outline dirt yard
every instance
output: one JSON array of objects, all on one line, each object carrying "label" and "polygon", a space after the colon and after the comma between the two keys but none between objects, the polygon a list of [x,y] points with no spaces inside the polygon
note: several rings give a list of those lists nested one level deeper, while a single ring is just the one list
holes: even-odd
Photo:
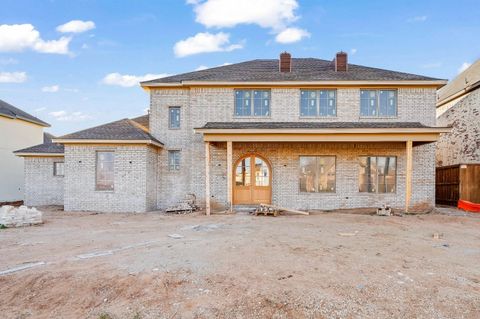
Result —
[{"label": "dirt yard", "polygon": [[199,216],[185,215],[168,216],[161,214],[107,214],[73,213],[51,210],[45,213],[46,224],[40,226],[0,230],[0,318],[7,318],[331,318],[480,318],[480,216],[473,214],[453,214],[435,213],[427,215],[388,217],[334,213],[304,216],[257,217],[246,215]]}]

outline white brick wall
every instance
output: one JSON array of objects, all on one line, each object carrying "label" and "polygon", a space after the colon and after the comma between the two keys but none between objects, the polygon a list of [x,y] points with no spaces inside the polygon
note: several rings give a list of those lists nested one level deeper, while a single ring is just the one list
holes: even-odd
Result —
[{"label": "white brick wall", "polygon": [[[123,145],[113,146],[91,145],[65,145],[65,211],[92,211],[115,212],[143,212],[153,208],[154,198],[146,198],[153,195],[156,182],[156,175],[152,174],[155,163],[156,151],[145,145]],[[96,162],[96,151],[111,150],[115,152],[114,171],[114,191],[96,191],[95,186]]]},{"label": "white brick wall", "polygon": [[25,189],[24,199],[25,205],[31,206],[50,205],[63,205],[64,183],[64,177],[58,176],[54,176],[54,162],[62,162],[65,160],[61,157],[24,157]]},{"label": "white brick wall", "polygon": [[[277,88],[271,89],[271,116],[266,118],[234,118],[234,88],[194,88],[186,89],[151,90],[151,111],[150,126],[152,135],[165,144],[165,148],[159,152],[158,171],[159,180],[157,202],[159,208],[165,208],[183,198],[186,193],[195,193],[200,202],[204,204],[205,184],[204,145],[201,134],[194,134],[193,129],[201,126],[210,121],[353,121],[421,122],[426,125],[435,125],[435,88],[398,88],[398,116],[394,118],[360,118],[360,89],[356,88],[337,89],[337,118],[299,118],[300,89]],[[358,175],[354,153],[339,151],[340,165],[337,169],[337,182],[343,185],[328,201],[319,200],[309,194],[296,194],[290,192],[298,187],[298,161],[294,160],[302,151],[305,145],[296,150],[285,151],[285,147],[290,148],[289,144],[278,145],[284,154],[278,157],[278,150],[271,149],[272,155],[266,157],[277,167],[279,184],[274,189],[273,197],[277,204],[289,203],[293,200],[299,208],[311,208],[321,205],[326,208],[353,207],[375,205],[387,201],[394,206],[401,207],[404,202],[404,146],[381,145],[379,151],[399,156],[398,187],[397,194],[374,196],[370,194],[354,194],[359,185],[356,181]],[[414,147],[413,205],[424,203],[434,204],[434,152],[431,145]],[[220,144],[216,148],[212,148],[213,156],[211,190],[216,205],[223,206],[226,202],[226,155]],[[168,106],[181,106],[181,130],[168,130]],[[181,149],[181,171],[171,173],[168,169],[167,149]],[[311,144],[311,147],[323,150],[322,144]],[[371,146],[364,148],[366,144],[357,148],[368,152]],[[295,199],[285,200],[295,194]],[[289,160],[285,165],[279,163]]]},{"label": "white brick wall", "polygon": [[[406,147],[405,143],[233,143],[233,157],[234,163],[245,155],[253,153],[258,154],[268,160],[272,166],[272,202],[276,205],[299,209],[328,209],[366,207],[376,207],[386,204],[396,208],[404,208],[405,202],[405,183]],[[358,156],[397,156],[397,188],[394,194],[386,194],[359,193],[359,176]],[[304,193],[299,191],[299,158],[303,155],[336,155],[336,193]],[[412,208],[422,208],[434,206],[434,145],[414,146],[414,162],[412,204]],[[212,168],[211,179],[212,203],[218,207],[224,207],[227,203],[226,156],[226,143],[220,143],[212,148]]]}]

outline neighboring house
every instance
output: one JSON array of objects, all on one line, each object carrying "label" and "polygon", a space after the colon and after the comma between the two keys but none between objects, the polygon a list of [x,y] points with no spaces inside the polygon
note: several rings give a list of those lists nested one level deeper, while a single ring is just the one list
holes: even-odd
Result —
[{"label": "neighboring house", "polygon": [[478,60],[459,75],[447,85],[438,91],[437,104],[437,123],[442,126],[452,126],[452,133],[442,134],[437,144],[437,149],[436,158],[437,166],[446,166],[458,164],[465,164],[480,163],[480,60]]},{"label": "neighboring house", "polygon": [[42,143],[44,135],[43,129],[50,126],[50,125],[31,115],[9,104],[0,99],[0,202],[10,202],[22,200],[24,195],[24,167],[22,159],[15,156],[12,152],[19,149]]},{"label": "neighboring house", "polygon": [[443,204],[457,206],[460,200],[480,204],[480,60],[478,60],[444,87],[439,90],[437,96],[437,121],[439,125],[452,127],[451,132],[446,134],[441,134],[440,138],[436,145],[436,162],[437,166],[436,187],[436,200],[438,204]]},{"label": "neighboring house", "polygon": [[[150,93],[151,98],[148,125],[146,119],[125,119],[57,138],[52,141],[64,145],[64,210],[139,211],[163,209],[183,199],[186,194],[193,193],[206,211],[230,209],[234,205],[250,205],[266,203],[297,209],[331,209],[381,206],[385,204],[401,209],[425,209],[435,204],[435,142],[440,134],[450,129],[436,127],[435,104],[436,90],[447,81],[428,77],[349,64],[346,53],[339,52],[333,61],[308,58],[292,59],[289,53],[282,53],[279,60],[255,60],[143,82],[141,86]],[[27,176],[42,175],[42,151],[23,151],[19,155],[25,156]],[[26,194],[26,202],[42,199]],[[56,157],[49,157],[49,175]]]}]

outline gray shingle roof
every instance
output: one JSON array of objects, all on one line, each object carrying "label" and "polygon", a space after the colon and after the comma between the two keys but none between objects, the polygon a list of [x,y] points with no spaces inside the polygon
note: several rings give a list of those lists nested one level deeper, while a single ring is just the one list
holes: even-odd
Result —
[{"label": "gray shingle roof", "polygon": [[427,128],[429,127],[417,122],[209,122],[199,129],[326,129],[347,128],[345,129],[354,128]]},{"label": "gray shingle roof", "polygon": [[160,144],[163,144],[151,135],[150,135],[147,128],[130,119],[124,119],[87,129],[62,136],[58,137],[58,139],[66,139],[105,140],[138,140],[153,141]]},{"label": "gray shingle roof", "polygon": [[47,143],[49,142],[45,143],[26,148],[19,150],[13,152],[16,153],[28,153],[39,154],[46,153],[59,154],[63,154],[64,152],[64,147],[62,144],[52,143]]},{"label": "gray shingle roof", "polygon": [[149,114],[148,114],[133,118],[130,120],[134,121],[148,129],[149,129]]},{"label": "gray shingle roof", "polygon": [[3,116],[14,119],[20,119],[46,127],[47,127],[51,126],[49,124],[23,111],[6,102],[2,100],[0,100],[0,116]]},{"label": "gray shingle roof", "polygon": [[314,58],[292,58],[292,71],[283,73],[279,72],[279,61],[276,59],[259,59],[223,66],[166,77],[149,81],[141,82],[142,85],[162,83],[173,83],[185,81],[210,81],[214,82],[219,81],[247,82],[262,81],[401,81],[408,80],[423,81],[442,80],[434,78],[418,75],[363,66],[352,64],[348,64],[348,71],[344,72],[336,72],[332,61],[323,60]]}]

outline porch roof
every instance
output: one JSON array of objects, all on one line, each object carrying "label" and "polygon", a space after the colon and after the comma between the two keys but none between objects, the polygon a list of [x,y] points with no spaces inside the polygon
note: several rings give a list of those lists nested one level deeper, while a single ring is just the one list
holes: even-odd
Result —
[{"label": "porch roof", "polygon": [[195,128],[195,132],[199,133],[203,133],[205,141],[235,141],[239,142],[258,141],[262,141],[267,142],[271,141],[304,142],[339,142],[343,141],[382,142],[402,142],[406,141],[425,142],[435,142],[438,138],[440,133],[447,133],[451,129],[447,127],[430,127],[417,122],[208,122],[203,127]]}]

